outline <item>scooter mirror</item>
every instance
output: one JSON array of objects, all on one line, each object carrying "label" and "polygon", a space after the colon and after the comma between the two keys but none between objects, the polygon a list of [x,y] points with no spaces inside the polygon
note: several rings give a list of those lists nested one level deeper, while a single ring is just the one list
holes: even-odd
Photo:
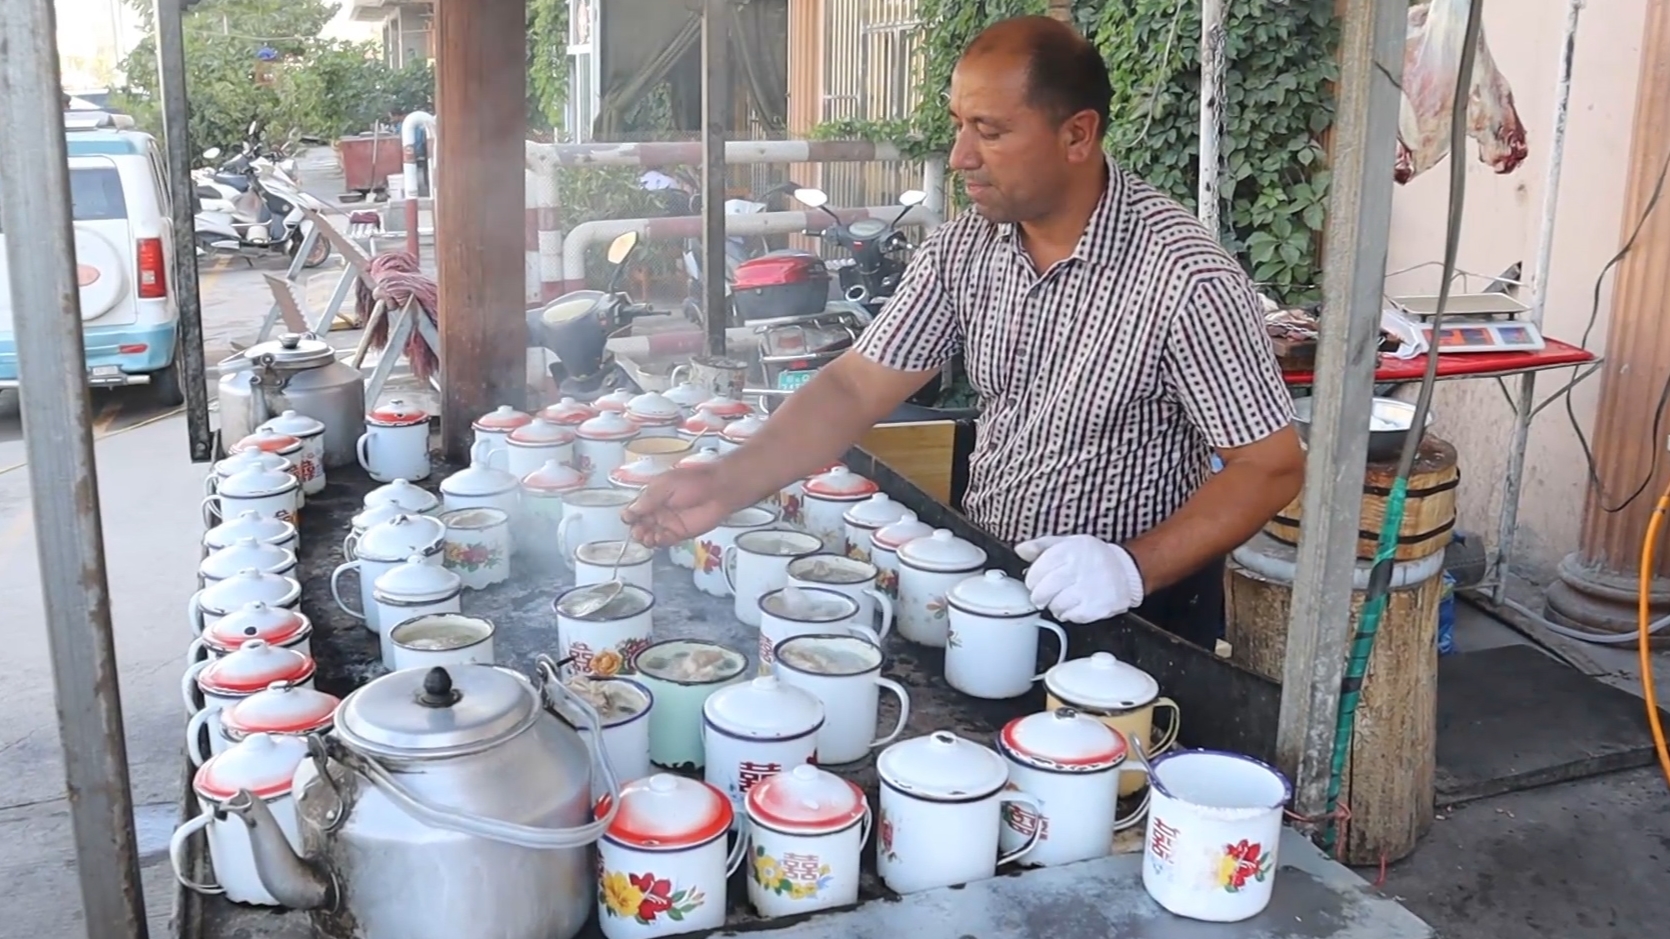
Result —
[{"label": "scooter mirror", "polygon": [[898,203],[903,206],[912,207],[921,204],[926,201],[927,195],[924,191],[912,189],[902,192],[898,198]]},{"label": "scooter mirror", "polygon": [[639,238],[638,233],[629,231],[620,235],[610,243],[607,253],[607,258],[610,263],[618,265],[623,262],[636,246]]},{"label": "scooter mirror", "polygon": [[259,120],[252,120],[248,128],[248,135],[252,137],[256,134],[259,128]]},{"label": "scooter mirror", "polygon": [[217,158],[221,155],[221,149],[217,147],[211,147],[203,152],[203,157],[208,160],[213,160]]},{"label": "scooter mirror", "polygon": [[800,203],[810,208],[820,208],[826,205],[828,201],[828,195],[821,190],[813,188],[802,188],[794,191],[792,195]]}]

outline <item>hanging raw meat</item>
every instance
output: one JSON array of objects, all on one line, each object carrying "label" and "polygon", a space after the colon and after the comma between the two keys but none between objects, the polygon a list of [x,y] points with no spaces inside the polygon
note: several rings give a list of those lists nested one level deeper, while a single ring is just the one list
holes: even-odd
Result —
[{"label": "hanging raw meat", "polygon": [[[1404,183],[1442,161],[1449,151],[1451,114],[1469,7],[1469,0],[1421,0],[1409,8],[1395,175],[1396,182]],[[1513,172],[1527,156],[1525,129],[1515,109],[1511,86],[1493,62],[1481,27],[1468,100],[1468,134],[1479,146],[1479,159],[1500,174]]]}]

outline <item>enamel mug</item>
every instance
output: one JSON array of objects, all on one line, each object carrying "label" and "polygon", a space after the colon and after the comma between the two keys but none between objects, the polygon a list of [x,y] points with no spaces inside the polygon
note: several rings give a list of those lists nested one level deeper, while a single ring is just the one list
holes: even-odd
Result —
[{"label": "enamel mug", "polygon": [[505,513],[508,519],[515,519],[519,513],[521,484],[517,477],[494,465],[503,462],[502,451],[491,450],[486,442],[478,442],[472,446],[470,465],[441,480],[442,508],[446,510],[473,508],[495,508]]},{"label": "enamel mug", "polygon": [[1018,850],[1029,838],[1037,841],[1022,863],[1037,866],[1054,866],[1103,857],[1110,854],[1115,833],[1142,821],[1144,805],[1123,819],[1116,818],[1118,779],[1128,754],[1124,737],[1094,719],[1064,707],[1011,720],[998,735],[997,750],[1009,764],[1010,786],[1035,796],[1037,807],[1012,802],[1005,806],[999,846],[1006,852]]},{"label": "enamel mug", "polygon": [[[695,566],[695,539],[688,539],[676,543],[668,548],[668,558],[675,565],[692,571]],[[714,462],[720,458],[718,451],[712,447],[705,447],[678,461],[677,466],[682,467]]]},{"label": "enamel mug", "polygon": [[847,634],[859,636],[879,647],[886,634],[880,634],[859,622],[860,611],[857,603],[843,594],[822,588],[800,588],[791,586],[765,594],[760,599],[761,621],[759,641],[759,674],[766,675],[773,674],[774,650],[777,645],[795,636],[814,634]]},{"label": "enamel mug", "polygon": [[1154,759],[1151,764],[1151,796],[1144,842],[1143,885],[1155,902],[1178,916],[1212,922],[1238,922],[1255,916],[1268,906],[1277,869],[1282,813],[1291,796],[1291,787],[1283,775],[1266,764],[1238,754],[1204,750],[1177,750]]},{"label": "enamel mug", "polygon": [[777,523],[778,516],[775,510],[759,505],[744,508],[732,514],[713,530],[697,537],[695,541],[693,578],[696,588],[712,596],[724,598],[731,596],[730,584],[735,574],[724,569],[728,549],[734,544],[736,537],[746,531],[771,527]]},{"label": "enamel mug", "polygon": [[293,552],[298,550],[299,541],[297,529],[292,523],[275,518],[262,516],[254,511],[243,511],[230,520],[225,520],[206,531],[202,539],[204,550],[209,553],[228,547],[245,538],[251,538],[262,544],[266,544]]},{"label": "enamel mug", "polygon": [[635,396],[627,405],[623,415],[638,426],[640,437],[660,437],[676,439],[679,426],[683,418],[679,405],[662,394],[652,391]]},{"label": "enamel mug", "polygon": [[[309,734],[327,732],[334,726],[334,714],[340,702],[335,696],[306,687],[296,687],[280,680],[223,710],[217,706],[200,710],[189,719],[186,731],[187,752],[194,766],[199,766],[249,737],[258,734],[304,737]],[[218,730],[211,728],[211,718]]]},{"label": "enamel mug", "polygon": [[495,665],[494,640],[495,627],[488,619],[454,613],[422,614],[395,624],[388,631],[389,644],[393,657],[384,661],[394,671],[412,668],[427,668],[472,664]]},{"label": "enamel mug", "polygon": [[606,411],[578,425],[573,446],[573,466],[586,477],[588,486],[600,487],[609,485],[609,474],[625,463],[625,444],[639,434],[638,426],[618,412]]},{"label": "enamel mug", "polygon": [[723,454],[733,452],[741,447],[764,427],[766,419],[762,414],[750,413],[737,420],[727,423],[719,432],[720,441],[718,450]]},{"label": "enamel mug", "polygon": [[481,590],[508,579],[512,552],[510,517],[504,510],[492,507],[471,507],[443,512],[439,519],[445,526],[443,566],[458,575],[466,589]]},{"label": "enamel mug", "polygon": [[[586,701],[598,714],[604,752],[620,786],[647,777],[653,773],[650,757],[649,718],[656,704],[652,693],[642,682],[620,676],[606,678],[581,676],[564,683],[574,696]],[[566,722],[585,740],[590,733],[582,716],[562,698],[551,702],[556,714]],[[608,791],[601,774],[593,774],[593,794],[599,798]]]},{"label": "enamel mug", "polygon": [[243,470],[253,468],[290,474],[293,466],[288,459],[274,454],[256,449],[231,452],[226,458],[214,463],[210,474],[204,478],[204,495],[212,495],[217,492],[220,484],[229,477]]},{"label": "enamel mug", "polygon": [[263,426],[227,447],[229,455],[252,450],[285,458],[289,464],[287,470],[297,482],[298,505],[305,505],[306,483],[314,476],[323,476],[322,462],[308,460],[303,441],[297,437]]},{"label": "enamel mug", "polygon": [[912,642],[932,647],[946,647],[949,635],[949,591],[970,575],[979,573],[986,562],[986,551],[944,529],[938,529],[929,537],[912,540],[899,548],[899,595],[895,610],[899,633]]},{"label": "enamel mug", "polygon": [[638,395],[634,392],[625,388],[621,388],[599,397],[594,401],[594,406],[599,414],[608,413],[623,415],[633,399]]},{"label": "enamel mug", "polygon": [[219,481],[215,492],[202,501],[204,526],[213,525],[226,518],[234,518],[246,511],[253,511],[259,515],[293,523],[298,523],[301,504],[301,488],[297,478],[290,473],[251,467],[241,470]]},{"label": "enamel mug", "polygon": [[581,545],[601,541],[622,541],[630,538],[630,528],[622,518],[622,513],[635,497],[633,493],[615,488],[585,488],[571,491],[562,496],[563,509],[556,536],[557,545],[565,564],[572,568],[575,553]]},{"label": "enamel mug", "polygon": [[653,592],[653,569],[654,551],[629,539],[625,540],[624,551],[622,539],[589,542],[579,546],[574,555],[575,586],[583,586],[607,583],[618,577],[622,582],[634,585],[648,592]]},{"label": "enamel mug", "polygon": [[1053,632],[1058,646],[1055,665],[1066,660],[1068,638],[1061,626],[1046,620],[1032,601],[1025,583],[994,569],[962,580],[947,594],[949,625],[944,667],[947,683],[963,693],[984,699],[1007,699],[1026,694],[1045,673],[1035,673],[1040,631]]},{"label": "enamel mug", "polygon": [[918,520],[914,512],[906,511],[899,520],[871,534],[870,561],[878,569],[876,587],[891,600],[897,603],[899,596],[899,579],[900,565],[897,552],[902,545],[918,538],[930,536],[935,529]]},{"label": "enamel mug", "polygon": [[719,689],[704,702],[702,732],[705,754],[704,779],[729,797],[735,808],[740,808],[749,790],[757,783],[790,767],[817,762],[816,738],[825,718],[821,701],[803,689],[781,683],[775,676],[767,675]]},{"label": "enamel mug", "polygon": [[[725,925],[727,880],[745,859],[746,839],[739,836],[727,851],[727,836],[734,824],[733,804],[707,783],[662,773],[620,787],[620,810],[598,843],[597,921],[605,939],[641,939],[717,929]],[[607,796],[594,808],[595,817],[604,818],[610,809]]]},{"label": "enamel mug", "polygon": [[473,443],[485,443],[490,451],[497,451],[505,449],[508,436],[513,431],[531,422],[531,416],[508,405],[501,405],[493,411],[479,417],[472,423]]},{"label": "enamel mug", "polygon": [[776,495],[775,502],[780,507],[784,522],[799,528],[805,529],[804,505],[805,499],[805,484],[808,480],[832,471],[836,468],[844,468],[844,464],[837,462],[804,479],[795,480],[783,487]]},{"label": "enamel mug", "polygon": [[[1147,673],[1103,651],[1056,665],[1045,673],[1046,707],[1050,709],[1066,706],[1094,717],[1139,745],[1143,754],[1152,757],[1168,752],[1175,743],[1180,725],[1178,705],[1170,698],[1161,696],[1159,684]],[[1121,773],[1120,797],[1132,796],[1147,784],[1147,776],[1135,770]],[[1169,711],[1169,718],[1162,729],[1156,734],[1154,716],[1159,711]]]},{"label": "enamel mug", "polygon": [[301,586],[295,579],[281,575],[267,574],[255,569],[246,569],[229,578],[207,586],[193,594],[188,601],[187,614],[191,637],[195,638],[203,634],[208,627],[248,604],[259,602],[281,609],[294,610],[299,606]]},{"label": "enamel mug", "polygon": [[712,393],[690,380],[684,380],[673,385],[662,395],[677,406],[683,418],[689,418],[695,415],[697,406],[712,397]]},{"label": "enamel mug", "polygon": [[459,575],[443,566],[429,563],[420,555],[415,555],[375,577],[373,588],[373,603],[377,620],[384,628],[379,629],[382,662],[393,669],[394,651],[388,627],[427,614],[460,613],[464,583]]},{"label": "enamel mug", "polygon": [[901,520],[909,511],[905,506],[892,500],[886,493],[877,492],[866,499],[850,506],[843,514],[845,537],[844,553],[849,557],[866,562],[870,561],[871,539],[874,532]]},{"label": "enamel mug", "polygon": [[538,416],[547,422],[573,428],[599,414],[598,410],[583,402],[578,401],[572,397],[563,397],[558,402],[548,405],[539,411]]},{"label": "enamel mug", "polygon": [[759,599],[766,593],[786,587],[790,564],[797,558],[818,551],[822,543],[813,536],[801,532],[773,529],[757,529],[739,533],[727,550],[721,566],[733,596],[735,617],[746,625],[758,627],[761,621]]},{"label": "enamel mug", "polygon": [[[445,523],[432,516],[399,514],[368,529],[355,544],[355,558],[338,566],[332,573],[330,580],[331,593],[340,608],[354,618],[364,620],[367,629],[380,633],[382,622],[375,601],[375,583],[380,576],[415,556],[432,565],[441,565],[447,530]],[[348,606],[340,579],[350,571],[356,571],[359,579],[360,607]]]},{"label": "enamel mug", "polygon": [[1021,847],[998,856],[1001,818],[1004,803],[1017,803],[1038,812],[1039,800],[1024,792],[1007,789],[1009,778],[1007,762],[993,751],[943,730],[894,743],[879,754],[876,767],[880,783],[877,849],[878,874],[887,886],[901,895],[992,878],[998,866],[1023,858],[1037,843],[1036,835],[1026,840]]},{"label": "enamel mug", "polygon": [[323,422],[294,410],[287,410],[259,425],[257,431],[293,437],[300,442],[301,446],[295,465],[298,469],[304,497],[318,494],[327,486],[324,441],[326,426]]},{"label": "enamel mug", "polygon": [[705,760],[701,734],[703,704],[718,689],[745,679],[747,660],[744,655],[713,642],[694,639],[675,639],[655,643],[640,652],[636,658],[637,679],[652,692],[655,702],[649,721],[651,760],[655,765],[682,771],[700,770]]},{"label": "enamel mug", "polygon": [[363,499],[363,507],[367,510],[383,506],[395,507],[405,514],[416,515],[436,515],[441,510],[442,500],[431,492],[417,485],[408,479],[397,477],[367,493]]},{"label": "enamel mug", "polygon": [[694,446],[705,444],[711,446],[718,451],[721,432],[728,422],[721,418],[705,412],[701,412],[687,418],[679,425],[678,438]]},{"label": "enamel mug", "polygon": [[429,416],[426,412],[398,398],[368,412],[365,419],[366,431],[357,441],[357,460],[373,480],[386,483],[398,479],[413,481],[426,479],[432,471],[429,442],[430,433]]},{"label": "enamel mug", "polygon": [[840,465],[804,482],[801,527],[821,539],[827,552],[845,554],[847,538],[844,516],[848,509],[868,499],[880,489],[874,482]]},{"label": "enamel mug", "polygon": [[640,435],[625,444],[626,462],[647,459],[664,468],[672,468],[684,459],[694,454],[693,442],[670,436],[646,436]]},{"label": "enamel mug", "polygon": [[[170,840],[169,855],[177,881],[189,890],[206,895],[221,895],[235,903],[263,906],[280,906],[258,874],[249,826],[224,810],[223,805],[244,790],[265,803],[294,853],[303,851],[295,802],[291,791],[294,772],[308,754],[308,742],[303,738],[257,734],[203,764],[192,779],[199,813],[176,829]],[[199,832],[204,832],[215,880],[205,885],[188,878],[187,840]]]},{"label": "enamel mug", "polygon": [[503,461],[504,468],[516,477],[521,478],[543,466],[548,461],[555,460],[561,463],[571,463],[573,459],[573,445],[576,435],[571,429],[536,417],[528,423],[511,431],[506,437]]},{"label": "enamel mug", "polygon": [[259,542],[254,537],[244,537],[231,545],[209,553],[199,564],[198,577],[200,587],[226,579],[245,569],[254,569],[270,574],[294,577],[298,562],[296,556],[292,551]]},{"label": "enamel mug", "polygon": [[[560,593],[552,602],[557,621],[558,658],[570,661],[561,668],[564,680],[580,675],[607,677],[634,671],[637,654],[651,644],[654,595],[643,587],[605,583],[573,587]],[[608,602],[594,609],[598,600],[606,598]]]},{"label": "enamel mug", "polygon": [[354,560],[357,556],[356,550],[359,539],[370,529],[399,515],[423,514],[414,513],[391,504],[384,504],[365,508],[351,518],[349,533],[344,538],[342,545],[342,553],[345,560]]},{"label": "enamel mug", "polygon": [[870,562],[835,554],[820,553],[795,559],[787,568],[787,585],[803,588],[822,588],[836,591],[854,600],[859,606],[858,622],[870,626],[878,635],[885,636],[891,631],[894,621],[893,601],[877,587],[880,571]]},{"label": "enamel mug", "polygon": [[[884,656],[879,648],[864,638],[837,634],[800,635],[779,643],[773,651],[775,675],[784,683],[810,692],[823,704],[826,720],[817,737],[818,760],[823,766],[856,762],[868,755],[871,749],[892,743],[906,727],[910,713],[910,698],[903,686],[880,675]],[[877,736],[880,691],[887,690],[898,701],[898,717],[889,733]]]},{"label": "enamel mug", "polygon": [[208,624],[202,633],[188,646],[187,657],[188,664],[204,659],[222,658],[241,648],[243,644],[253,639],[259,639],[273,647],[289,649],[311,657],[312,624],[308,617],[296,610],[270,606],[257,600],[247,604]]},{"label": "enamel mug", "polygon": [[568,464],[548,461],[538,469],[524,476],[521,481],[520,513],[516,523],[515,541],[519,552],[531,556],[541,567],[562,558],[557,536],[564,510],[563,497],[584,487],[584,478]]},{"label": "enamel mug", "polygon": [[211,738],[223,733],[219,715],[244,699],[267,688],[275,682],[286,682],[295,687],[311,688],[316,667],[312,657],[293,650],[273,647],[258,639],[253,639],[225,657],[200,660],[190,663],[181,678],[181,692],[188,719],[203,711],[214,712],[203,722]]},{"label": "enamel mug", "polygon": [[801,764],[759,782],[749,790],[745,805],[748,838],[747,885],[749,900],[761,917],[773,918],[797,915],[857,903],[861,854],[871,828],[869,807],[862,790],[852,783],[809,764]]}]

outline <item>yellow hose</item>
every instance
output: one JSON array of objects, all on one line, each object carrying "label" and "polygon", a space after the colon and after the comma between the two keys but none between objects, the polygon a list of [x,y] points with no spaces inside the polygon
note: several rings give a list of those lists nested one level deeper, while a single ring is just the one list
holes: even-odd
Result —
[{"label": "yellow hose", "polygon": [[1638,649],[1642,673],[1643,695],[1660,768],[1670,784],[1670,752],[1660,718],[1655,694],[1651,660],[1650,603],[1650,588],[1654,571],[1653,556],[1661,525],[1670,507],[1670,486],[1658,500],[1648,525],[1642,550],[1638,594]]}]

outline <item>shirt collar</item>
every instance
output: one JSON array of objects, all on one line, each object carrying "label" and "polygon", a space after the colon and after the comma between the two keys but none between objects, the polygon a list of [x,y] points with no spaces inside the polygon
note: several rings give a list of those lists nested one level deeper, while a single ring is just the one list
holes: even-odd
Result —
[{"label": "shirt collar", "polygon": [[[1080,240],[1069,258],[1088,264],[1106,264],[1112,261],[1113,252],[1109,249],[1116,235],[1119,220],[1130,183],[1111,157],[1106,157],[1107,184],[1087,223]],[[1014,223],[1002,223],[997,226],[1000,238],[1010,242],[1017,252],[1021,250],[1016,239],[1018,225]]]}]

